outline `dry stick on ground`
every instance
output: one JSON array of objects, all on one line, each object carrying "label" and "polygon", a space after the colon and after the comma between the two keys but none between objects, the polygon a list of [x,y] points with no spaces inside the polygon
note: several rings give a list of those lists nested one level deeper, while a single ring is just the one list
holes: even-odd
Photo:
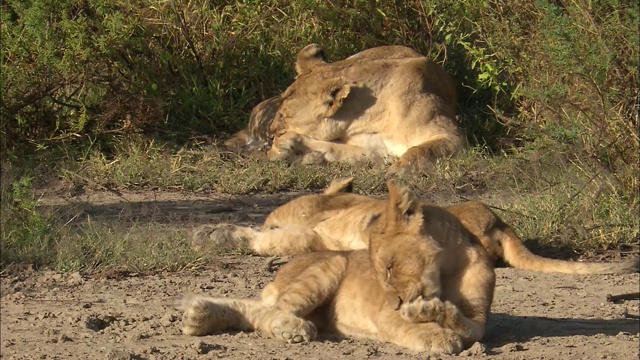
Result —
[{"label": "dry stick on ground", "polygon": [[628,293],[616,295],[607,294],[606,297],[607,301],[610,302],[617,303],[622,301],[631,300],[636,300],[640,299],[640,292],[635,292],[637,293]]},{"label": "dry stick on ground", "polygon": [[114,189],[98,183],[97,182],[92,180],[77,173],[69,171],[70,170],[64,170],[64,172],[68,174],[76,177],[86,182],[112,193],[123,199],[124,201],[129,202],[129,201],[123,194],[118,191]]}]

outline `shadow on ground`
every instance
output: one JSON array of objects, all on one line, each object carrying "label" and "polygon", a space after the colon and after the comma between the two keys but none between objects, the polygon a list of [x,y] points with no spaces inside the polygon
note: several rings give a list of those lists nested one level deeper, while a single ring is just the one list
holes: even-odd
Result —
[{"label": "shadow on ground", "polygon": [[593,336],[599,334],[614,336],[622,332],[634,334],[640,332],[640,321],[632,319],[576,319],[568,318],[564,319],[529,316],[517,316],[500,313],[491,313],[484,341],[490,347],[500,347],[506,344],[516,342],[526,342],[537,337],[543,338],[581,336]]}]

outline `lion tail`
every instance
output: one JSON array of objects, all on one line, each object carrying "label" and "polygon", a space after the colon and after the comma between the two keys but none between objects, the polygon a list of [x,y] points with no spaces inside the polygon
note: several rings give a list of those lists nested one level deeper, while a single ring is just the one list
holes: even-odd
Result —
[{"label": "lion tail", "polygon": [[503,248],[503,258],[507,263],[516,268],[521,269],[547,273],[580,274],[622,274],[638,272],[640,265],[640,258],[637,257],[614,263],[606,263],[578,262],[546,258],[532,253],[526,248],[521,240],[509,226],[503,229],[504,236],[500,242]]},{"label": "lion tail", "polygon": [[247,129],[243,129],[233,135],[228,139],[224,143],[225,148],[229,150],[235,151],[239,150],[245,146],[246,146],[252,142],[252,138]]}]

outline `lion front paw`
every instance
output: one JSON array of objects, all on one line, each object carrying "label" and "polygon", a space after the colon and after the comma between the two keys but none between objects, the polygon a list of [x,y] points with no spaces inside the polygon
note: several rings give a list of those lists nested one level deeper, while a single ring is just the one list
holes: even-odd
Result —
[{"label": "lion front paw", "polygon": [[215,225],[204,225],[195,229],[191,241],[191,245],[194,250],[199,251],[205,248],[222,249],[239,249],[247,246],[247,242],[246,239],[236,235],[237,226],[229,224],[219,224]]},{"label": "lion front paw", "polygon": [[402,344],[416,351],[424,352],[428,352],[432,354],[456,354],[462,351],[464,347],[461,337],[457,335],[450,329],[446,329],[435,323],[414,324],[415,328],[411,330],[407,331],[407,337],[403,339]]},{"label": "lion front paw", "polygon": [[324,153],[317,151],[311,151],[307,153],[306,153],[301,157],[300,162],[303,165],[321,165],[327,163],[327,160]]},{"label": "lion front paw", "polygon": [[400,309],[401,316],[406,320],[413,323],[430,322],[434,322],[440,324],[444,322],[446,316],[445,309],[445,304],[439,298],[434,298],[427,300],[420,298],[408,303],[403,304]]},{"label": "lion front paw", "polygon": [[435,335],[431,340],[431,353],[438,354],[458,354],[464,349],[463,342],[460,336],[454,334],[450,331],[443,331],[445,332]]},{"label": "lion front paw", "polygon": [[317,330],[314,324],[311,322],[298,317],[292,314],[288,314],[276,317],[272,322],[270,328],[271,333],[275,338],[291,343],[311,342],[317,335]]},{"label": "lion front paw", "polygon": [[306,153],[308,149],[303,145],[303,138],[300,134],[293,132],[288,132],[274,139],[271,147],[267,153],[268,160],[279,160],[292,161],[299,155]]}]

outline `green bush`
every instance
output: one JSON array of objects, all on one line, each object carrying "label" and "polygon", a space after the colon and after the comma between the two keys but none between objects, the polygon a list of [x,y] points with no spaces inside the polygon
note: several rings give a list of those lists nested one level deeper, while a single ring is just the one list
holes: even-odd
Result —
[{"label": "green bush", "polygon": [[11,264],[32,264],[37,267],[50,264],[55,255],[51,250],[55,244],[56,233],[53,221],[36,211],[36,202],[31,192],[31,177],[24,177],[12,184],[12,190],[7,194],[3,194],[2,207],[0,214],[1,236],[0,235],[1,256],[0,267],[4,268]]},{"label": "green bush", "polygon": [[540,0],[527,0],[509,3],[496,0],[429,1],[311,0],[226,1],[76,0],[8,0],[2,2],[1,52],[2,92],[2,156],[16,157],[23,152],[66,146],[73,143],[88,144],[110,156],[129,134],[136,133],[181,143],[202,135],[224,136],[243,127],[254,104],[282,91],[294,79],[293,60],[298,49],[313,41],[324,45],[331,60],[340,59],[363,49],[386,44],[406,44],[443,63],[459,84],[459,119],[472,143],[497,151],[507,151],[545,138],[575,147],[575,156],[610,178],[626,192],[635,192],[638,174],[620,170],[638,163],[638,139],[636,97],[638,78],[638,3],[613,0],[564,2]]}]

